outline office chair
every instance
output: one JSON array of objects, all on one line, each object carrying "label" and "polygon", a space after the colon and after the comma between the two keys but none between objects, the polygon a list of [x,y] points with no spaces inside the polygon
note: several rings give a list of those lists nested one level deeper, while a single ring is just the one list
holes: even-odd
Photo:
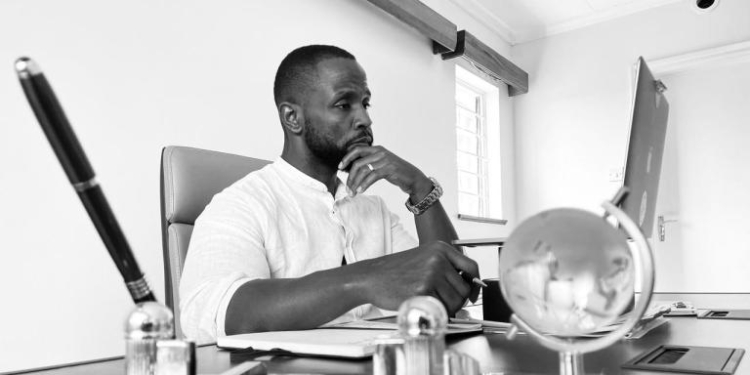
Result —
[{"label": "office chair", "polygon": [[232,154],[196,148],[177,146],[167,146],[162,149],[160,182],[162,237],[164,264],[165,294],[166,304],[174,312],[176,337],[182,338],[179,308],[179,283],[195,220],[211,200],[214,195],[246,175],[265,166],[269,161]]}]

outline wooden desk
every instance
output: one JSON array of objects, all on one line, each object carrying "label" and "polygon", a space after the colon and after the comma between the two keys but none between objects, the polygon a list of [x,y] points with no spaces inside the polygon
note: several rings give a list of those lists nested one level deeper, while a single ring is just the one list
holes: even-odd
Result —
[{"label": "wooden desk", "polygon": [[[623,371],[620,365],[645,351],[662,344],[728,347],[750,349],[750,321],[697,319],[693,317],[671,317],[670,322],[655,329],[639,340],[622,341],[604,350],[584,355],[585,372],[597,374],[660,374],[653,372]],[[507,374],[554,374],[558,372],[557,353],[544,348],[525,335],[510,341],[500,334],[486,334],[448,341],[449,347],[470,355],[480,362],[482,373],[503,372]],[[317,358],[278,357],[265,361],[270,373],[359,374],[372,373],[371,360],[337,360]],[[654,300],[670,301],[675,300],[689,301],[700,308],[750,309],[750,294],[655,294]],[[198,374],[217,374],[247,359],[239,354],[231,354],[212,346],[198,348]],[[72,374],[120,375],[124,373],[123,359],[119,358],[98,362],[52,369],[29,371],[22,373],[63,375]],[[735,374],[750,374],[750,353],[745,353]]]}]

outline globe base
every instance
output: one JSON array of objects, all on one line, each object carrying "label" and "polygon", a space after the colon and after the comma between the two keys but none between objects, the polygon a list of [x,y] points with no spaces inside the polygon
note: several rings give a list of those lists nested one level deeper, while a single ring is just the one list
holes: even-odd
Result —
[{"label": "globe base", "polygon": [[580,375],[584,374],[583,365],[583,358],[582,354],[578,353],[566,352],[559,352],[559,361],[560,375]]}]

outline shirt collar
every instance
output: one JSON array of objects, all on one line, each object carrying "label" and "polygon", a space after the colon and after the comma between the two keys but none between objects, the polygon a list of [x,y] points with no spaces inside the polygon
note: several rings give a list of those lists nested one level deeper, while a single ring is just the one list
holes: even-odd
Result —
[{"label": "shirt collar", "polygon": [[[309,176],[290,164],[280,156],[275,159],[274,164],[279,171],[294,181],[312,189],[329,194],[327,187],[321,182]],[[347,188],[344,182],[348,177],[347,172],[337,171],[338,183],[334,199],[338,201],[348,196],[347,192]]]}]

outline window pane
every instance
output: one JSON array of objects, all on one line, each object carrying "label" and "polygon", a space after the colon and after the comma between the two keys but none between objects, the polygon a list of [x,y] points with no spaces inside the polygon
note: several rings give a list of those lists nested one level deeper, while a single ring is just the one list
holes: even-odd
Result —
[{"label": "window pane", "polygon": [[456,90],[456,101],[458,105],[471,110],[476,111],[476,107],[478,95],[457,83]]},{"label": "window pane", "polygon": [[458,150],[462,152],[468,153],[474,155],[478,155],[479,150],[478,147],[478,141],[476,137],[472,134],[459,130],[457,133]]},{"label": "window pane", "polygon": [[461,152],[458,152],[458,156],[457,163],[459,171],[464,171],[472,173],[477,174],[479,170],[478,164],[479,164],[477,159],[475,156]]},{"label": "window pane", "polygon": [[466,130],[472,133],[478,133],[478,121],[476,116],[472,113],[462,108],[457,108],[457,126],[462,129]]},{"label": "window pane", "polygon": [[459,172],[459,191],[474,194],[479,194],[479,182],[477,176],[473,174],[465,172]]},{"label": "window pane", "polygon": [[464,193],[459,193],[459,212],[469,215],[475,216],[479,216],[479,200],[476,196]]},{"label": "window pane", "polygon": [[456,115],[455,119],[457,148],[456,161],[458,176],[458,193],[459,213],[481,217],[487,217],[494,210],[495,204],[490,195],[490,184],[497,184],[497,178],[490,172],[490,168],[498,168],[496,151],[499,146],[496,142],[499,106],[497,87],[482,81],[482,79],[457,66],[456,71]]}]

